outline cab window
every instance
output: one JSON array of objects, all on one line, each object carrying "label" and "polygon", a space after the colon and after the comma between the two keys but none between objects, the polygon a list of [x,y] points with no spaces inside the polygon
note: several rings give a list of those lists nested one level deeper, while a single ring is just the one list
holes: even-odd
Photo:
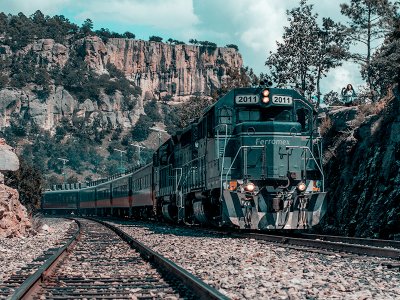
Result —
[{"label": "cab window", "polygon": [[310,119],[310,111],[307,109],[303,107],[296,110],[296,115],[297,119],[296,121],[301,124],[302,130],[302,132],[306,132],[309,131]]},{"label": "cab window", "polygon": [[292,119],[291,112],[288,110],[284,110],[278,114],[275,118],[275,121],[284,121],[288,122],[292,121]]},{"label": "cab window", "polygon": [[239,122],[254,121],[260,121],[260,111],[258,110],[241,110],[240,112],[239,110],[238,116]]},{"label": "cab window", "polygon": [[221,108],[220,108],[218,112],[219,112],[218,115],[219,124],[228,124],[228,125],[232,124],[233,120],[232,119],[232,109],[227,107],[223,107]]}]

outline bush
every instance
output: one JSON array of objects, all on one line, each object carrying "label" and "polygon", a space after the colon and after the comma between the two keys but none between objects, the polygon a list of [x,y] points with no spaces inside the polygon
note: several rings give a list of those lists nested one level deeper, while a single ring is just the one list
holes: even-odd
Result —
[{"label": "bush", "polygon": [[144,111],[149,118],[154,122],[158,122],[162,120],[162,117],[159,111],[156,100],[150,100],[152,101],[148,101],[144,106]]},{"label": "bush", "polygon": [[37,168],[32,165],[27,163],[21,156],[20,159],[20,167],[17,171],[13,172],[5,172],[5,184],[9,186],[18,190],[19,194],[19,198],[22,204],[27,208],[29,212],[34,212],[35,210],[40,208],[40,203],[42,195],[42,189],[44,181],[41,174]]},{"label": "bush", "polygon": [[332,126],[332,122],[330,118],[328,117],[327,117],[322,120],[320,125],[319,126],[319,130],[321,135],[323,136],[330,130]]},{"label": "bush", "polygon": [[149,128],[153,126],[153,122],[152,121],[149,117],[145,115],[141,115],[138,121],[135,126],[131,131],[131,135],[134,141],[141,141],[146,140],[149,135],[150,131],[150,129]]}]

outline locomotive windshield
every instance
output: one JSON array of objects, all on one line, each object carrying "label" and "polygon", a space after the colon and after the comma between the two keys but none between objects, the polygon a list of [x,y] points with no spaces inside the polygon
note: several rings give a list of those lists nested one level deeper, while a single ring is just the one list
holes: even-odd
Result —
[{"label": "locomotive windshield", "polygon": [[260,111],[258,110],[241,110],[238,112],[238,116],[239,122],[254,121],[260,121]]}]

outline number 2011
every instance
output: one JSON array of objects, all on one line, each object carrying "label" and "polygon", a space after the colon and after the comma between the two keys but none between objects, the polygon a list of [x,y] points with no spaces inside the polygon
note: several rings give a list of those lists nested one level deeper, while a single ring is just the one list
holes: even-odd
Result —
[{"label": "number 2011", "polygon": [[256,101],[256,97],[247,97],[239,96],[238,98],[238,102],[242,103],[245,102],[251,102]]},{"label": "number 2011", "polygon": [[290,98],[280,97],[276,97],[275,100],[275,102],[284,103],[290,103]]}]

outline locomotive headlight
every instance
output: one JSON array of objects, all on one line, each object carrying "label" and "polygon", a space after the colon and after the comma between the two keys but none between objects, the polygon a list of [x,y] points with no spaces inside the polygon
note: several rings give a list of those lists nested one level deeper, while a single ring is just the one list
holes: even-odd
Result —
[{"label": "locomotive headlight", "polygon": [[268,91],[267,89],[262,92],[262,93],[264,97],[268,97],[270,92],[269,93],[269,89]]},{"label": "locomotive headlight", "polygon": [[251,183],[247,183],[244,187],[245,190],[249,192],[253,192],[255,189],[255,184],[250,182]]},{"label": "locomotive headlight", "polygon": [[303,192],[306,190],[306,184],[304,182],[300,182],[297,186],[298,191]]},{"label": "locomotive headlight", "polygon": [[263,97],[262,102],[264,103],[268,103],[269,101],[269,97]]}]

